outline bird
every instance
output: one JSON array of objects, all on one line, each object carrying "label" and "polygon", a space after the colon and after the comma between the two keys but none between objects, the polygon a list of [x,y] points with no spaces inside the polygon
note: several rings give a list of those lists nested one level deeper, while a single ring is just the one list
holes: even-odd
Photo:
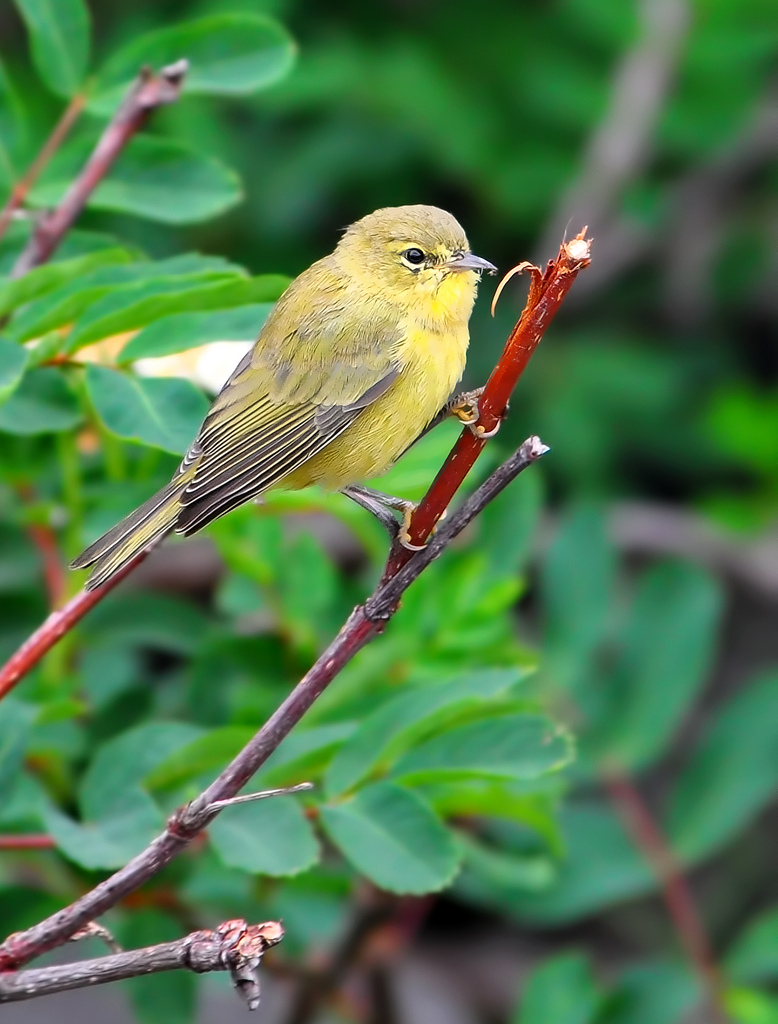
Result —
[{"label": "bird", "polygon": [[384,473],[442,412],[464,370],[469,339],[468,324],[482,272],[496,273],[495,265],[471,252],[465,232],[452,214],[428,204],[380,208],[347,227],[334,250],[296,277],[274,305],[252,349],[240,361],[214,401],[170,483],[88,547],[70,564],[73,569],[91,568],[85,587],[90,590],[100,587],[138,555],[172,532],[190,536],[231,510],[273,488],[299,489],[315,484],[344,493],[377,516],[390,532],[401,530],[392,510],[403,513],[402,539],[406,540],[410,502],[370,489],[361,482]]}]

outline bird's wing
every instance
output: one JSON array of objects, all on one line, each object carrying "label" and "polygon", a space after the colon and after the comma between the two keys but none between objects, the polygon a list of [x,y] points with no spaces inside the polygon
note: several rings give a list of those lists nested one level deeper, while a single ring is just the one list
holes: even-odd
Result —
[{"label": "bird's wing", "polygon": [[353,304],[341,299],[340,310],[294,318],[295,303],[289,301],[287,292],[268,320],[254,349],[242,360],[216,400],[181,465],[182,473],[195,466],[193,477],[181,495],[182,507],[176,522],[176,532],[191,534],[226,512],[268,489],[322,450],[352,424],[361,411],[385,393],[401,372],[395,360],[398,327],[378,312],[357,319],[347,312]]}]

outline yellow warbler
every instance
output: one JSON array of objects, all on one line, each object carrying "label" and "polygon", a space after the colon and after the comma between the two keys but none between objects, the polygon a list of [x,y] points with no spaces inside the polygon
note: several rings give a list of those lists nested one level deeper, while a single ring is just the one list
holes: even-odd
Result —
[{"label": "yellow warbler", "polygon": [[388,508],[409,512],[409,504],[360,486],[357,482],[385,472],[443,408],[462,374],[469,340],[468,325],[481,270],[495,271],[491,263],[471,253],[465,233],[453,215],[432,206],[414,205],[378,210],[349,226],[334,251],[298,276],[278,300],[251,351],[241,361],[215,401],[171,482],[89,547],[72,563],[73,568],[93,567],[86,586],[98,587],[140,552],[172,531],[189,536],[220,516],[274,486],[301,488],[315,483],[344,492],[377,515],[387,525],[396,524]]}]

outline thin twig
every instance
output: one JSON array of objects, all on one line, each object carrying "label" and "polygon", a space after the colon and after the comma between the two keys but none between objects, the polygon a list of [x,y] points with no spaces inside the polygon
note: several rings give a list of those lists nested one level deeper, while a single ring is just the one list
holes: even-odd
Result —
[{"label": "thin twig", "polygon": [[143,69],[122,105],[104,130],[95,148],[81,172],[69,188],[58,207],[40,219],[29,242],[19,257],[10,276],[16,279],[49,259],[82,211],[93,191],[106,175],[129,142],[145,124],[152,112],[161,105],[173,103],[178,99],[188,65],[183,59],[165,68],[158,73]]},{"label": "thin twig", "polygon": [[59,148],[82,111],[87,97],[82,93],[78,93],[72,99],[28,170],[13,188],[7,203],[0,212],[0,238],[2,237],[17,211],[24,203],[30,190],[55,153]]},{"label": "thin twig", "polygon": [[354,610],[339,633],[300,682],[251,740],[210,786],[193,801],[173,814],[165,831],[126,865],[75,902],[27,930],[8,937],[0,948],[0,970],[13,969],[65,941],[77,930],[112,907],[155,875],[208,826],[220,809],[220,802],[234,797],[271,754],[345,665],[371,640],[385,629],[386,623],[395,611],[402,593],[443,550],[514,478],[549,450],[534,436],[527,440],[508,461],[498,468],[441,526],[427,547],[418,553],[390,580],[380,583],[370,598]]},{"label": "thin twig", "polygon": [[689,960],[702,985],[708,1007],[708,1018],[711,1024],[727,1024],[727,1018],[722,1005],[722,982],[704,925],[696,907],[688,882],[664,834],[654,819],[641,794],[624,769],[612,763],[603,768],[603,782],[628,831],[654,872],[661,886],[664,902]]},{"label": "thin twig", "polygon": [[215,931],[205,930],[195,932],[179,940],[90,960],[58,966],[0,974],[0,1003],[20,1001],[45,995],[183,968],[200,973],[229,970],[237,990],[251,1010],[258,1008],[260,991],[257,970],[266,950],[283,939],[283,928],[279,922],[272,921],[257,925],[248,925],[245,921],[235,920],[220,925]]}]

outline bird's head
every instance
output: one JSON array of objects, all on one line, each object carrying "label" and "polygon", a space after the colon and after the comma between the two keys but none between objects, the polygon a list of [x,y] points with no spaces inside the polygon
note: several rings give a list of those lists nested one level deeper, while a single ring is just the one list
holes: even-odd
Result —
[{"label": "bird's head", "polygon": [[335,253],[344,270],[385,290],[386,296],[404,304],[418,303],[425,297],[436,304],[451,308],[451,314],[458,316],[461,304],[469,306],[464,316],[469,316],[481,271],[496,272],[492,263],[471,253],[466,235],[457,220],[444,210],[426,204],[378,209],[351,225],[346,231]]}]

